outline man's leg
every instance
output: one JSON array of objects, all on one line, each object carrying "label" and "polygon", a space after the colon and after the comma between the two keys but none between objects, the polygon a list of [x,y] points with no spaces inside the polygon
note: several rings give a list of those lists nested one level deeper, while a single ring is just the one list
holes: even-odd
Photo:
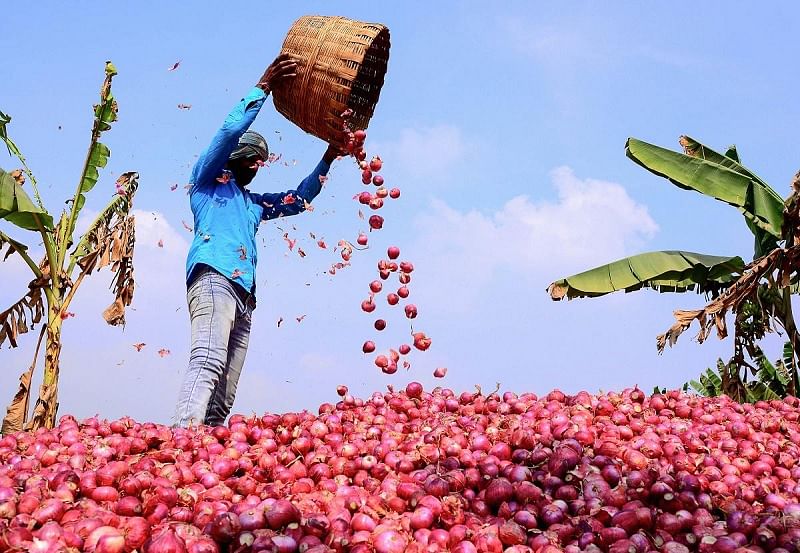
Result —
[{"label": "man's leg", "polygon": [[238,382],[244,363],[248,347],[251,324],[252,310],[240,302],[235,324],[229,338],[227,363],[222,376],[217,384],[205,415],[204,421],[205,425],[214,426],[223,425],[232,408],[235,398]]},{"label": "man's leg", "polygon": [[188,427],[190,424],[202,424],[213,391],[223,373],[228,356],[229,341],[237,312],[237,299],[231,285],[225,277],[211,270],[207,270],[197,277],[190,287],[187,296],[191,321],[191,347],[189,365],[182,384],[173,422],[174,426]]}]

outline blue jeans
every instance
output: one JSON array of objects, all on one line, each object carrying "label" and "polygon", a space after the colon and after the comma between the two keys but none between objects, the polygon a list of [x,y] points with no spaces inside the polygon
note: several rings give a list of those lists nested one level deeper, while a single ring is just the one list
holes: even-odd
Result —
[{"label": "blue jeans", "polygon": [[245,297],[245,293],[224,276],[210,268],[203,267],[190,283],[187,293],[188,306],[191,322],[191,345],[189,365],[180,390],[173,425],[183,427],[202,423],[211,426],[222,425],[230,412],[234,402],[238,382],[245,359],[250,335],[252,312],[255,306],[254,300]]}]

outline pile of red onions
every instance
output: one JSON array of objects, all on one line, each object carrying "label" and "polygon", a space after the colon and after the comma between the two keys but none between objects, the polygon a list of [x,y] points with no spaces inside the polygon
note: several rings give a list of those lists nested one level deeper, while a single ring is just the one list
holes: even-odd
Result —
[{"label": "pile of red onions", "polygon": [[0,439],[0,551],[121,553],[319,552],[338,551],[389,553],[450,551],[455,553],[590,552],[633,553],[666,552],[800,552],[800,402],[795,398],[741,405],[726,398],[699,398],[676,391],[647,397],[638,388],[602,395],[550,393],[541,398],[533,394],[427,391],[414,382],[406,390],[375,393],[364,401],[345,392],[339,403],[320,405],[318,416],[308,412],[231,417],[228,427],[179,429],[124,418],[112,421],[62,417],[56,429],[8,435]]}]

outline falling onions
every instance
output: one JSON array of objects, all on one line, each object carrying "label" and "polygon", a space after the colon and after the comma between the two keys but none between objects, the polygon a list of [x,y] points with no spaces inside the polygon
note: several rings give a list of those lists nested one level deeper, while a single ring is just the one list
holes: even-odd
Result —
[{"label": "falling onions", "polygon": [[[181,429],[124,418],[108,422],[95,417],[80,421],[64,415],[55,429],[0,437],[0,551],[129,553],[324,552],[575,552],[796,552],[800,550],[800,404],[796,398],[740,405],[727,398],[699,398],[676,391],[646,397],[638,388],[600,395],[551,392],[541,397],[531,393],[425,390],[420,382],[410,382],[403,388],[356,399],[344,385],[336,388],[333,402],[321,405],[317,415],[306,412],[231,417],[226,427]],[[388,369],[404,354],[391,350],[375,357]]]},{"label": "falling onions", "polygon": [[[383,160],[378,156],[374,156],[369,160],[364,146],[367,135],[365,130],[352,130],[350,126],[352,111],[348,109],[342,114],[343,126],[343,136],[346,152],[355,159],[361,174],[361,184],[375,186],[375,192],[363,191],[356,194],[353,199],[373,210],[379,210],[383,208],[386,197],[393,200],[400,197],[400,188],[386,189],[384,176],[378,174],[383,168]],[[388,280],[393,274],[397,274],[400,286],[396,292],[387,292],[386,297],[386,304],[391,307],[400,305],[409,295],[409,285],[414,267],[410,261],[398,259],[400,255],[400,248],[394,244],[387,248],[387,257],[378,261],[378,275],[380,279],[372,281],[369,286],[369,296],[361,302],[361,309],[366,313],[372,313],[377,308],[375,297],[383,291],[382,281]],[[397,359],[391,359],[385,352],[376,355],[373,359],[375,365],[388,375],[397,372]],[[376,213],[368,217],[369,232],[383,229],[385,221],[384,217]],[[414,304],[408,303],[402,306],[406,319],[410,320],[417,318],[418,310]],[[379,333],[388,327],[388,321],[384,318],[378,318],[373,321],[373,326]],[[420,351],[425,351],[430,345],[430,340],[426,337],[423,341],[415,340],[415,346]],[[345,262],[349,261],[353,248],[349,246],[340,250]],[[369,240],[366,234],[361,232],[356,241],[360,246],[366,246]],[[376,348],[361,348],[365,354],[372,354]],[[403,368],[410,368],[409,361],[403,360]],[[439,379],[445,374],[437,369]],[[344,239],[341,244],[350,245]],[[403,355],[409,354],[409,348]]]}]

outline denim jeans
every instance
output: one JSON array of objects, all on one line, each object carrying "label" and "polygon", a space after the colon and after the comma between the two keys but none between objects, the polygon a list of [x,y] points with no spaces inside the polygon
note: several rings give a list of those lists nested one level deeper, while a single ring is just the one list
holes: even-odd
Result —
[{"label": "denim jeans", "polygon": [[245,359],[250,333],[252,312],[255,306],[254,300],[246,298],[244,293],[228,279],[212,269],[203,267],[192,280],[187,291],[187,300],[191,323],[191,345],[189,365],[180,390],[173,425],[183,427],[202,423],[211,426],[222,425],[230,412],[234,402],[238,382]]}]

